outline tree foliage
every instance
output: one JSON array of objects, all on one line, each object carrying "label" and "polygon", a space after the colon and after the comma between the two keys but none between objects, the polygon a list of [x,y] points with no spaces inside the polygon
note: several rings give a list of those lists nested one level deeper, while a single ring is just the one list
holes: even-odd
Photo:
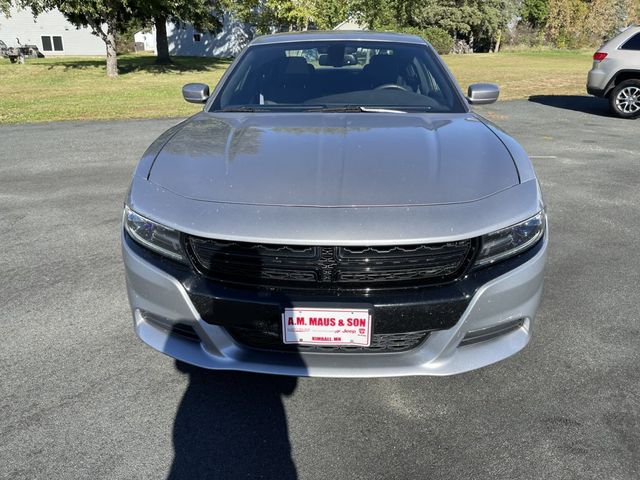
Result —
[{"label": "tree foliage", "polygon": [[300,30],[314,26],[320,29],[331,29],[348,17],[349,13],[348,0],[222,0],[221,5],[224,9],[231,12],[244,22],[254,25],[258,33],[263,34],[275,31]]},{"label": "tree foliage", "polygon": [[428,41],[439,54],[448,54],[454,49],[454,39],[447,31],[437,27],[428,27],[424,28],[416,27],[401,27],[394,30],[419,36]]},{"label": "tree foliage", "polygon": [[7,16],[9,15],[9,10],[11,6],[11,4],[10,0],[0,0],[0,14]]},{"label": "tree foliage", "polygon": [[92,27],[95,33],[106,42],[108,74],[116,75],[115,36],[131,26],[156,24],[158,52],[168,60],[165,24],[166,20],[193,24],[199,31],[212,31],[218,28],[223,14],[230,12],[238,19],[254,26],[258,34],[314,28],[331,29],[346,19],[354,19],[372,29],[393,30],[418,34],[429,40],[440,52],[445,53],[461,45],[476,51],[498,50],[505,32],[512,32],[518,19],[541,41],[560,47],[583,47],[597,44],[620,29],[638,21],[640,16],[640,0],[0,0],[0,11],[7,13],[11,4],[31,7],[34,13],[57,8],[75,25]]},{"label": "tree foliage", "polygon": [[199,31],[216,31],[221,25],[220,18],[223,13],[218,2],[214,2],[210,0],[139,0],[134,3],[132,10],[133,16],[140,21],[152,21],[157,18],[163,18],[191,24]]},{"label": "tree foliage", "polygon": [[475,50],[498,50],[504,33],[513,29],[519,16],[521,22],[534,30],[539,38],[554,46],[574,48],[597,45],[620,29],[637,22],[640,15],[640,0],[408,0],[347,0],[351,14],[359,18],[371,28],[382,28],[403,31],[414,29],[438,28],[446,31],[457,42],[464,42]]},{"label": "tree foliage", "polygon": [[549,15],[549,0],[523,0],[520,14],[523,20],[524,21],[529,23],[533,28],[540,28],[545,26]]},{"label": "tree foliage", "polygon": [[406,28],[431,29],[435,28],[446,31],[456,41],[464,41],[472,47],[477,46],[488,49],[497,44],[503,31],[514,17],[516,12],[516,2],[512,0],[422,0],[418,1],[410,0],[387,0],[380,3],[367,0],[357,0],[360,10],[358,14],[368,23],[371,28],[391,28],[402,31]]},{"label": "tree foliage", "polygon": [[221,25],[220,19],[223,13],[218,2],[211,0],[138,0],[133,9],[133,15],[138,21],[156,25],[156,45],[158,58],[157,63],[170,63],[166,27],[167,19],[176,23],[190,23],[198,30],[211,32],[217,30]]},{"label": "tree foliage", "polygon": [[519,0],[223,0],[224,7],[232,12],[242,20],[255,25],[259,33],[305,29],[312,25],[320,29],[328,29],[349,18],[354,18],[369,28],[419,33],[437,40],[440,48],[445,48],[455,40],[464,40],[488,47],[495,44],[510,20],[514,18],[519,4]]},{"label": "tree foliage", "polygon": [[586,46],[595,46],[616,33],[619,29],[629,26],[638,20],[639,0],[548,0],[549,13],[546,25],[546,31],[549,41],[560,48],[576,48]]}]

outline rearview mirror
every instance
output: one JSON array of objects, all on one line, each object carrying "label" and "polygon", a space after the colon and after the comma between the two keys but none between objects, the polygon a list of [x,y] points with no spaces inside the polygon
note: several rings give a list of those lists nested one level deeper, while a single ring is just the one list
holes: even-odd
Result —
[{"label": "rearview mirror", "polygon": [[206,102],[210,94],[209,87],[207,84],[197,83],[188,83],[182,87],[182,92],[184,99],[188,102],[193,103],[197,103],[202,104]]},{"label": "rearview mirror", "polygon": [[467,99],[472,105],[482,105],[494,103],[498,100],[500,92],[498,85],[491,83],[476,83],[469,85]]},{"label": "rearview mirror", "polygon": [[356,56],[352,54],[346,54],[344,57],[344,65],[356,65],[358,62]]}]

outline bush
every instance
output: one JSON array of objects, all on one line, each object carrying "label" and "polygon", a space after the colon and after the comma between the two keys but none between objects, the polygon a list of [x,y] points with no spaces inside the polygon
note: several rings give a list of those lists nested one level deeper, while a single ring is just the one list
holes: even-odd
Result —
[{"label": "bush", "polygon": [[454,44],[454,39],[446,30],[435,27],[430,27],[425,29],[424,29],[422,37],[430,43],[439,54],[446,54],[452,51]]},{"label": "bush", "polygon": [[508,30],[505,33],[503,45],[507,48],[515,49],[532,48],[538,48],[544,46],[548,43],[546,39],[544,30],[535,28],[530,24],[524,22],[519,24],[514,28]]},{"label": "bush", "polygon": [[447,54],[452,52],[454,44],[454,39],[447,31],[441,28],[435,27],[420,28],[414,27],[406,27],[398,30],[404,33],[418,35],[430,43],[439,54]]}]

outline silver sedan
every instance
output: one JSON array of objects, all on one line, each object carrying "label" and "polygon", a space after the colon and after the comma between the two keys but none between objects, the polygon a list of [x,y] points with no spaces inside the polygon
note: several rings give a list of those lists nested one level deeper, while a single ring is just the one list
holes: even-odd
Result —
[{"label": "silver sedan", "polygon": [[138,164],[124,208],[122,243],[128,290],[136,332],[146,344],[177,359],[206,368],[305,376],[353,377],[456,374],[496,362],[519,352],[528,342],[541,295],[548,237],[544,203],[532,165],[520,145],[496,126],[470,110],[470,105],[496,102],[500,90],[493,84],[473,84],[465,97],[432,46],[416,36],[370,32],[315,32],[258,37],[241,53],[211,94],[206,84],[188,84],[183,89],[185,100],[204,104],[204,110],[164,133],[151,145]]}]

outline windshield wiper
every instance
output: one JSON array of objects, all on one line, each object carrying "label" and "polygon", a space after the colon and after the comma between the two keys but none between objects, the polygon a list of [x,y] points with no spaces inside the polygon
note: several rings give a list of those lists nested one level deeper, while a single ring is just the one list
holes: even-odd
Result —
[{"label": "windshield wiper", "polygon": [[364,107],[353,105],[344,105],[342,106],[324,106],[311,108],[308,110],[330,113],[342,113],[363,112]]},{"label": "windshield wiper", "polygon": [[307,112],[340,113],[396,113],[419,112],[431,111],[433,107],[427,106],[411,106],[383,107],[352,105],[330,106],[322,105],[239,105],[224,108],[218,111],[225,112],[294,112],[298,111]]},{"label": "windshield wiper", "polygon": [[269,111],[272,109],[261,107],[259,107],[246,105],[242,106],[243,105],[240,106],[226,107],[218,111],[227,112],[260,112]]},{"label": "windshield wiper", "polygon": [[406,113],[406,111],[397,109],[386,108],[382,107],[360,107],[362,112],[371,113]]},{"label": "windshield wiper", "polygon": [[315,111],[323,109],[324,105],[240,105],[227,107],[220,110],[222,112],[279,112],[277,111],[285,112],[308,111]]},{"label": "windshield wiper", "polygon": [[329,113],[361,113],[359,112],[368,113],[406,113],[409,111],[430,111],[432,107],[426,106],[421,106],[417,107],[413,106],[385,107],[373,107],[353,105],[346,105],[342,106],[328,106],[321,108],[314,108],[311,110]]}]

